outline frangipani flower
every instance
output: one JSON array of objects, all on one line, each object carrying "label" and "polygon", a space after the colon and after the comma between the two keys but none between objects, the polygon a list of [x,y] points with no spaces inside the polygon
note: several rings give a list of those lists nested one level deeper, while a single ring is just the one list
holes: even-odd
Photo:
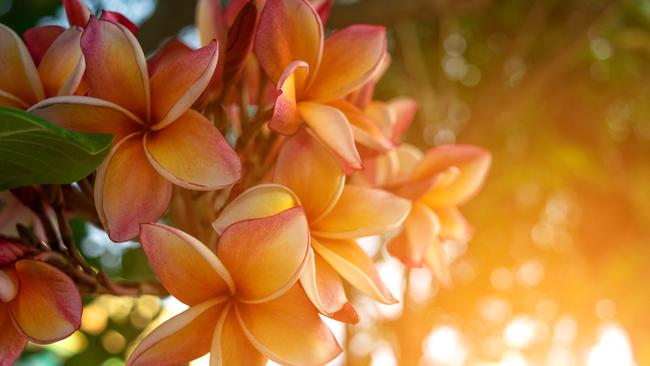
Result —
[{"label": "frangipani flower", "polygon": [[410,267],[420,267],[426,264],[443,284],[447,284],[450,279],[447,271],[446,256],[443,250],[442,241],[466,242],[470,238],[472,229],[457,207],[469,201],[480,189],[489,169],[491,156],[489,152],[479,147],[468,145],[444,145],[431,149],[424,154],[411,145],[403,144],[394,151],[375,159],[369,170],[370,180],[374,186],[382,187],[413,202],[413,207],[405,222],[403,231],[388,244],[388,251]]},{"label": "frangipani flower", "polygon": [[80,295],[73,281],[66,275],[56,268],[43,262],[27,259],[21,259],[11,265],[0,267],[0,365],[9,366],[17,359],[28,341],[41,344],[50,343],[66,338],[80,327],[82,304]]},{"label": "frangipani flower", "polygon": [[[302,208],[294,207],[265,218],[249,218],[231,225],[222,232],[215,254],[202,243],[182,231],[161,224],[144,224],[141,233],[142,244],[154,270],[167,289],[181,301],[189,305],[189,309],[164,323],[143,339],[130,356],[128,365],[167,365],[184,363],[210,352],[210,365],[265,365],[268,359],[286,365],[322,365],[332,360],[341,352],[341,348],[297,282],[308,258],[309,242],[309,228]],[[290,195],[286,189],[276,186],[278,190]]]},{"label": "frangipani flower", "polygon": [[87,64],[88,96],[57,97],[44,100],[29,110],[72,130],[115,134],[115,144],[111,152],[97,172],[95,183],[95,202],[99,216],[111,239],[118,242],[129,240],[138,234],[140,223],[154,222],[163,214],[169,203],[173,184],[196,190],[215,190],[231,185],[241,177],[241,167],[239,158],[216,128],[203,116],[190,108],[208,84],[216,66],[218,53],[216,42],[159,66],[153,75],[149,77],[143,52],[130,31],[121,25],[92,17],[81,38],[81,45]]},{"label": "frangipani flower", "polygon": [[259,61],[269,78],[277,85],[278,93],[272,118],[268,126],[277,132],[288,135],[295,134],[304,123],[314,134],[337,158],[347,174],[361,168],[361,160],[354,143],[353,120],[349,120],[336,103],[352,91],[364,85],[372,76],[386,52],[386,36],[384,27],[365,25],[353,25],[338,31],[324,39],[323,28],[320,18],[312,6],[306,0],[268,0],[262,13],[256,37],[255,48]]},{"label": "frangipani flower", "polygon": [[82,33],[81,28],[73,27],[64,31],[54,39],[43,55],[37,68],[26,46],[14,31],[0,23],[0,65],[4,65],[0,77],[0,105],[21,109],[26,109],[47,97],[73,94],[77,88],[84,73],[85,66],[79,43]]},{"label": "frangipani flower", "polygon": [[288,195],[285,190],[266,185],[253,187],[234,199],[222,212],[213,225],[219,234],[233,222],[239,221],[243,217],[264,217],[288,208],[300,205],[304,208],[311,235],[311,245],[307,267],[300,279],[301,284],[316,307],[325,315],[353,323],[357,320],[357,314],[347,300],[341,277],[365,294],[377,301],[388,304],[395,303],[395,299],[383,283],[371,259],[353,239],[382,234],[399,227],[408,215],[410,205],[408,201],[381,190],[345,184],[345,175],[336,161],[323,146],[306,132],[302,130],[290,138],[283,147],[278,157],[273,180],[291,189],[296,196]]}]

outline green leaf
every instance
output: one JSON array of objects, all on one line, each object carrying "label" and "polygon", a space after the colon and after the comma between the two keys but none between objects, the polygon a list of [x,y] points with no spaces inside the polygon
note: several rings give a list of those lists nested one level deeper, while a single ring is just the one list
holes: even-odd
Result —
[{"label": "green leaf", "polygon": [[0,190],[34,184],[67,184],[78,180],[92,173],[103,160],[110,150],[113,137],[107,134],[103,134],[72,132],[44,119],[21,110],[4,107],[0,107]]}]

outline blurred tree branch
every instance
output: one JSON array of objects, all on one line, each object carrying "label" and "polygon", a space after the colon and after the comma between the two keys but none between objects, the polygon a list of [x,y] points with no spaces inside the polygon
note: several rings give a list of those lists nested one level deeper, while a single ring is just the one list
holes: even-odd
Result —
[{"label": "blurred tree branch", "polygon": [[196,0],[166,0],[164,1],[159,1],[158,5],[150,18],[140,26],[138,38],[144,51],[148,54],[156,50],[160,45],[162,41],[170,37],[174,37],[186,26],[194,24],[194,17]]}]

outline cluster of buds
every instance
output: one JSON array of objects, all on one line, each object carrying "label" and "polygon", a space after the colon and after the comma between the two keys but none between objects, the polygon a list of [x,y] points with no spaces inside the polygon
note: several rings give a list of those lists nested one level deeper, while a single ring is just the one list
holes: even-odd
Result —
[{"label": "cluster of buds", "polygon": [[[415,115],[416,103],[407,97],[384,102],[373,100],[374,87],[390,63],[385,28],[371,25],[353,25],[325,36],[324,27],[332,1],[281,0],[235,1],[223,8],[218,0],[198,0],[196,19],[203,47],[194,50],[178,40],[169,41],[147,60],[136,38],[137,27],[120,14],[106,11],[96,18],[80,0],[64,1],[71,26],[67,29],[49,26],[29,29],[22,38],[0,24],[0,105],[24,110],[73,131],[113,134],[112,149],[95,173],[77,184],[88,189],[96,212],[93,218],[115,242],[139,240],[162,286],[190,308],[169,320],[142,339],[129,358],[128,365],[180,364],[210,353],[211,365],[264,365],[268,359],[284,365],[323,365],[343,351],[320,315],[351,324],[360,319],[343,282],[379,303],[390,304],[397,302],[380,277],[372,258],[358,245],[358,239],[375,235],[385,240],[389,252],[410,267],[428,266],[443,285],[449,281],[443,242],[467,242],[472,230],[457,208],[478,192],[490,165],[490,153],[476,146],[445,145],[423,152],[400,141]],[[65,338],[78,328],[82,308],[75,281],[62,269],[48,264],[42,249],[35,255],[8,237],[0,245],[0,363],[9,365],[19,356],[27,340],[45,343]],[[85,266],[73,247],[62,253],[73,255],[73,266]],[[11,220],[26,203],[0,219]],[[74,202],[68,202],[66,215],[76,214]],[[34,222],[47,215],[37,209]],[[27,199],[15,191],[15,196],[24,204]]]}]

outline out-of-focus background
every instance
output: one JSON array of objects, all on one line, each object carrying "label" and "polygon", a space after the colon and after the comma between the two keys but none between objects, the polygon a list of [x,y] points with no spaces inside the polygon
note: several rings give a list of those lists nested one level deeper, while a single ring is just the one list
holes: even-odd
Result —
[{"label": "out-of-focus background", "polygon": [[[426,270],[405,271],[394,259],[380,262],[381,275],[395,292],[406,292],[401,304],[386,308],[355,299],[365,319],[355,327],[334,326],[347,350],[335,365],[389,365],[616,366],[650,365],[650,107],[650,0],[401,0],[336,0],[327,28],[336,29],[356,22],[387,25],[393,63],[378,87],[378,100],[406,94],[418,100],[421,107],[406,140],[424,148],[452,142],[471,143],[486,147],[493,153],[493,166],[482,193],[462,209],[476,230],[468,247],[452,248],[453,288],[439,288]],[[154,319],[179,309],[175,301],[144,297],[137,299],[102,297],[86,305],[82,330],[64,342],[42,348],[31,346],[19,365],[120,365],[133,340]],[[194,0],[88,0],[90,7],[121,11],[141,26],[139,37],[146,52],[154,51],[166,37],[178,35],[190,45],[198,42],[193,22]],[[150,276],[144,257],[135,245],[109,246],[102,232],[81,222],[74,223],[85,255],[109,272],[127,277]],[[0,0],[0,21],[20,32],[34,25],[66,22],[59,0]]]}]

